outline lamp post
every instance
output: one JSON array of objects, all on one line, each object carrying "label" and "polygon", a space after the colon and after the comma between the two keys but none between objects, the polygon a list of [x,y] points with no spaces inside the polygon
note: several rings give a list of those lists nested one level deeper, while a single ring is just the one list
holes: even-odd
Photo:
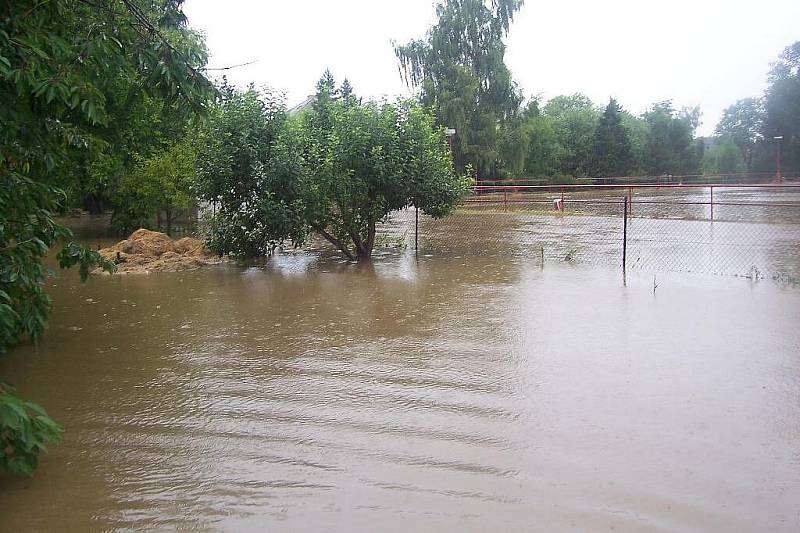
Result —
[{"label": "lamp post", "polygon": [[454,154],[453,143],[453,139],[456,133],[456,129],[452,128],[445,128],[445,134],[447,138],[448,144],[450,149],[451,157],[455,166]]},{"label": "lamp post", "polygon": [[773,139],[777,141],[776,150],[776,183],[782,183],[783,181],[781,170],[781,141],[783,138],[783,136],[774,136]]},{"label": "lamp post", "polygon": [[451,156],[453,156],[453,138],[456,132],[456,130],[452,128],[446,128],[445,131],[450,149],[451,153]]}]

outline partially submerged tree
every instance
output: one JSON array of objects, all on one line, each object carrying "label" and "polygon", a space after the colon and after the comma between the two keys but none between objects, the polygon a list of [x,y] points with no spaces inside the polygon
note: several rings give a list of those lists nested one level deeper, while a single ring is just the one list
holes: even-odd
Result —
[{"label": "partially submerged tree", "polygon": [[199,195],[212,203],[214,213],[210,226],[210,245],[218,252],[240,257],[255,257],[269,254],[286,241],[301,245],[310,230],[319,234],[352,260],[369,261],[375,244],[376,225],[396,210],[413,205],[435,218],[448,214],[467,189],[468,178],[456,176],[443,128],[435,126],[435,119],[415,102],[363,103],[352,94],[352,87],[342,96],[329,72],[318,83],[318,90],[313,107],[296,117],[287,117],[282,100],[270,93],[228,91],[222,103],[211,115],[208,129],[203,133],[198,158]]},{"label": "partially submerged tree", "polygon": [[456,176],[443,128],[435,126],[435,119],[418,104],[410,101],[393,104],[371,102],[364,104],[351,100],[331,100],[324,102],[302,118],[305,144],[303,164],[303,191],[305,219],[309,226],[353,260],[370,260],[375,242],[376,224],[383,221],[393,211],[413,205],[433,217],[442,217],[450,212],[467,189],[468,178]]},{"label": "partially submerged tree", "polygon": [[302,219],[301,184],[298,131],[287,124],[286,110],[282,98],[269,91],[259,92],[252,87],[242,92],[225,86],[223,101],[211,112],[206,128],[200,136],[197,164],[198,182],[197,188],[198,196],[210,203],[213,211],[208,235],[210,247],[218,253],[243,258],[267,255],[287,239],[299,244],[305,240],[305,225]]}]

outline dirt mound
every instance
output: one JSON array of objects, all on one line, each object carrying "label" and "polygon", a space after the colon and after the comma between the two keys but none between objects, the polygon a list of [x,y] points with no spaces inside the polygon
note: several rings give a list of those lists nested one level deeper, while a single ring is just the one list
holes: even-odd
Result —
[{"label": "dirt mound", "polygon": [[200,257],[213,257],[214,255],[206,246],[203,241],[189,237],[184,237],[174,242],[173,247],[174,252],[185,256]]},{"label": "dirt mound", "polygon": [[164,253],[170,251],[174,251],[174,244],[171,238],[165,234],[144,229],[138,229],[130,235],[128,239],[120,242],[115,245],[122,252],[129,254],[133,254],[151,256],[159,256]]},{"label": "dirt mound", "polygon": [[[117,273],[134,273],[167,272],[196,269],[205,265],[218,263],[223,261],[208,249],[203,241],[189,237],[185,237],[175,241],[165,234],[144,229],[138,229],[126,239],[112,246],[98,251],[99,255],[117,264]],[[101,272],[97,268],[96,273]]]}]

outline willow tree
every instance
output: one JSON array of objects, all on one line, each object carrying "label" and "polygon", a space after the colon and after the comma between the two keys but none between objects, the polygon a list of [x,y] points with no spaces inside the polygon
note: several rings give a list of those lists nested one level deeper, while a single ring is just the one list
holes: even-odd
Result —
[{"label": "willow tree", "polygon": [[411,87],[419,90],[423,104],[434,109],[438,122],[457,131],[453,141],[454,160],[459,170],[471,164],[479,176],[495,176],[501,155],[498,145],[499,130],[512,126],[507,123],[518,111],[522,98],[504,61],[506,47],[504,41],[514,16],[523,4],[523,0],[445,0],[436,6],[437,23],[430,28],[425,38],[411,41],[403,45],[395,44],[395,53],[399,63],[401,77]]}]

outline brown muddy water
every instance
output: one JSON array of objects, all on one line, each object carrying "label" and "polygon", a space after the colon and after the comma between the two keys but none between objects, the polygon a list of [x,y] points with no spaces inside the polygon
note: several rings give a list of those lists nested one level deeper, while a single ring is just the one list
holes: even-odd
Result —
[{"label": "brown muddy water", "polygon": [[542,264],[520,255],[415,254],[407,249],[381,253],[371,269],[343,263],[329,254],[311,251],[281,254],[255,268],[224,265],[193,272],[101,277],[81,286],[71,272],[55,280],[53,321],[41,345],[21,347],[0,359],[0,376],[17,385],[22,395],[42,403],[65,428],[63,445],[50,449],[34,478],[0,478],[0,531],[52,531],[193,529],[239,531],[799,531],[800,522],[800,289],[774,282],[682,274],[656,275],[632,272],[624,286],[618,270],[554,262]]}]

